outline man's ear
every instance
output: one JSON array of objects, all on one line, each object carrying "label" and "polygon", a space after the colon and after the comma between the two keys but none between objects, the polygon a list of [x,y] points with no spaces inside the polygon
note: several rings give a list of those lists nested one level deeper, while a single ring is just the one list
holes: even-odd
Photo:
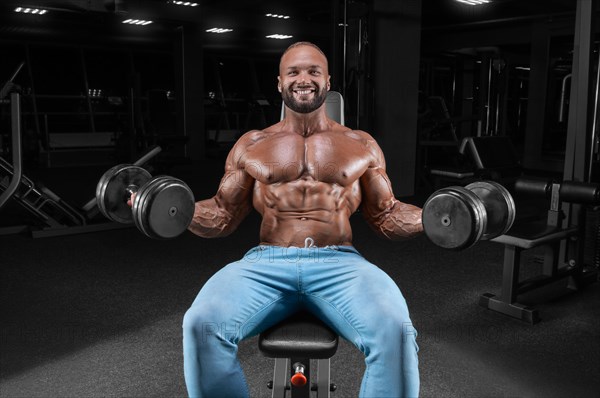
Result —
[{"label": "man's ear", "polygon": [[326,84],[327,90],[328,92],[330,89],[331,85],[330,81],[331,77],[329,74],[327,81],[327,86]]},{"label": "man's ear", "polygon": [[277,87],[279,92],[281,93],[282,91],[282,86],[280,77],[278,76],[277,78],[278,82]]}]

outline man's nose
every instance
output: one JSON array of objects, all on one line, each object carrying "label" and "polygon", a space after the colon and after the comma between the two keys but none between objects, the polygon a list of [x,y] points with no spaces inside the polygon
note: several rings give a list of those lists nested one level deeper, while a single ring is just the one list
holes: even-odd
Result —
[{"label": "man's nose", "polygon": [[311,82],[310,75],[306,72],[301,72],[299,76],[299,82],[302,83],[309,83]]}]

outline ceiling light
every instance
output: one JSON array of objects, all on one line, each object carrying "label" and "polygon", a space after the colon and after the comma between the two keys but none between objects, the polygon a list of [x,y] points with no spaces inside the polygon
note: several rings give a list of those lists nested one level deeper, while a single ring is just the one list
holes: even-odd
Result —
[{"label": "ceiling light", "polygon": [[206,32],[213,33],[226,33],[234,31],[232,30],[234,29],[220,28],[215,28],[217,27],[206,30]]},{"label": "ceiling light", "polygon": [[32,8],[20,7],[18,7],[13,10],[16,12],[21,13],[32,14],[43,15],[47,13],[48,11],[44,9]]},{"label": "ceiling light", "polygon": [[274,34],[266,36],[266,38],[277,39],[281,40],[286,39],[292,38],[294,36],[288,35],[277,34]]},{"label": "ceiling light", "polygon": [[268,13],[264,16],[275,18],[284,19],[288,19],[291,17],[287,15],[276,14]]},{"label": "ceiling light", "polygon": [[88,96],[89,96],[93,98],[98,98],[102,97],[102,89],[88,89]]},{"label": "ceiling light", "polygon": [[195,2],[184,1],[176,0],[172,0],[174,1],[170,1],[169,3],[177,5],[185,6],[194,7],[198,6],[199,4]]},{"label": "ceiling light", "polygon": [[125,24],[140,25],[147,25],[153,23],[153,21],[148,20],[132,19],[128,19],[121,22]]},{"label": "ceiling light", "polygon": [[490,3],[490,0],[455,0],[457,1],[465,4],[472,5],[480,5]]}]

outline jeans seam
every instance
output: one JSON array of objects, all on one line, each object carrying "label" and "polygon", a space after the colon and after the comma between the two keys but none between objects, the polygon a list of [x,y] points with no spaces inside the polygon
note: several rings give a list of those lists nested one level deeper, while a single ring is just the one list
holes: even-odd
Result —
[{"label": "jeans seam", "polygon": [[304,293],[303,290],[303,283],[302,278],[303,274],[302,265],[300,262],[298,262],[297,267],[298,285],[298,291],[301,295]]},{"label": "jeans seam", "polygon": [[[313,294],[306,294],[311,297],[319,300],[323,302],[329,306],[337,312],[341,317],[355,332],[359,336],[361,346],[365,348],[362,335],[339,309],[333,304],[329,301],[317,295]],[[364,376],[364,383],[362,383],[361,390],[359,396],[364,396],[364,391],[363,391],[368,383],[370,367],[365,361],[366,366]],[[360,350],[366,357],[368,355],[362,350]]]},{"label": "jeans seam", "polygon": [[308,293],[310,294],[306,294],[306,295],[319,300],[323,302],[335,310],[341,317],[355,332],[359,337],[362,346],[364,347],[363,338],[362,334],[356,329],[352,323],[348,321],[347,317],[333,304],[329,301],[316,294]]},{"label": "jeans seam", "polygon": [[236,334],[236,344],[241,341],[241,338],[240,333],[249,322],[268,307],[274,303],[283,299],[289,295],[285,294],[281,294],[270,300],[263,305],[256,311],[245,320],[244,321],[240,323],[240,327],[238,332]]}]

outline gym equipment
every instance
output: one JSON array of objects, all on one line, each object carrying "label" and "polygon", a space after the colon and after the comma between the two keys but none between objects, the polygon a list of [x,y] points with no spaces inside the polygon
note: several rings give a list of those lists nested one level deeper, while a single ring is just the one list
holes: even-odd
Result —
[{"label": "gym equipment", "polygon": [[472,167],[463,169],[457,168],[446,167],[431,169],[430,172],[436,179],[437,183],[448,182],[464,185],[475,180],[492,180],[500,183],[506,186],[511,186],[514,182],[522,173],[522,168],[519,158],[509,136],[482,136],[480,137],[467,137],[462,139],[458,148],[458,153],[463,157],[464,161],[472,164]]},{"label": "gym equipment", "polygon": [[19,225],[0,228],[0,235],[19,233],[29,230],[33,238],[55,236],[104,230],[114,228],[114,223],[91,224],[92,215],[85,209],[78,209],[71,206],[47,187],[35,182],[23,173],[22,162],[20,93],[10,93],[12,141],[11,163],[0,156],[0,210],[5,205],[9,199],[13,200],[37,220],[36,226],[30,225]]},{"label": "gym equipment", "polygon": [[[311,391],[316,391],[318,398],[330,397],[330,391],[335,391],[337,385],[330,383],[330,358],[335,354],[338,344],[338,335],[312,314],[301,311],[282,322],[261,333],[259,337],[259,349],[266,357],[275,358],[274,377],[267,385],[271,389],[273,398],[285,398],[287,389],[291,391],[291,398],[309,398]],[[317,371],[316,382],[311,384],[311,359],[317,359]]]},{"label": "gym equipment", "polygon": [[12,142],[12,166],[10,182],[9,182],[4,191],[0,196],[0,209],[5,204],[8,199],[14,195],[21,181],[22,175],[21,130],[20,118],[21,114],[20,107],[20,95],[17,93],[11,93],[11,120]]},{"label": "gym equipment", "polygon": [[[16,93],[10,93],[11,119],[12,161],[8,162],[0,156],[0,210],[10,198],[35,217],[39,224],[34,227],[29,225],[20,225],[0,228],[0,235],[18,233],[29,230],[33,238],[57,236],[72,234],[108,230],[122,227],[117,224],[104,222],[94,222],[97,214],[96,196],[81,208],[74,208],[48,188],[39,183],[35,183],[23,173],[22,166],[20,94]],[[144,164],[162,151],[158,145],[149,150],[133,164],[137,166]]]},{"label": "gym equipment", "polygon": [[[539,310],[525,304],[528,300],[526,295],[531,292],[535,292],[537,296],[535,301],[555,296],[557,292],[541,291],[540,288],[563,281],[568,281],[566,291],[574,291],[597,279],[597,271],[585,267],[583,260],[583,226],[571,225],[563,226],[564,215],[561,202],[595,205],[600,204],[600,185],[571,181],[565,181],[559,184],[548,180],[537,180],[522,178],[515,181],[515,192],[520,195],[536,196],[551,202],[545,223],[540,221],[518,224],[506,233],[491,240],[504,245],[504,267],[501,291],[499,296],[487,292],[480,297],[479,304],[487,308],[532,324],[540,321]],[[538,247],[545,248],[542,273],[525,280],[519,280],[522,251]],[[572,249],[568,251],[569,255],[561,256],[561,246],[569,245]]]},{"label": "gym equipment", "polygon": [[514,200],[508,190],[498,183],[491,181],[478,181],[463,187],[457,186],[442,188],[430,196],[423,207],[423,213],[422,217],[424,230],[429,239],[436,245],[446,249],[461,250],[470,247],[481,240],[490,240],[507,232],[514,222],[516,213]]},{"label": "gym equipment", "polygon": [[[134,223],[138,229],[148,237],[159,239],[166,239],[178,236],[186,230],[190,223],[194,213],[195,203],[192,191],[184,182],[176,178],[165,176],[152,177],[149,172],[138,166],[127,164],[122,164],[113,167],[103,174],[97,185],[96,192],[96,199],[100,212],[110,220],[125,224]],[[133,203],[130,202],[133,195]]]}]

